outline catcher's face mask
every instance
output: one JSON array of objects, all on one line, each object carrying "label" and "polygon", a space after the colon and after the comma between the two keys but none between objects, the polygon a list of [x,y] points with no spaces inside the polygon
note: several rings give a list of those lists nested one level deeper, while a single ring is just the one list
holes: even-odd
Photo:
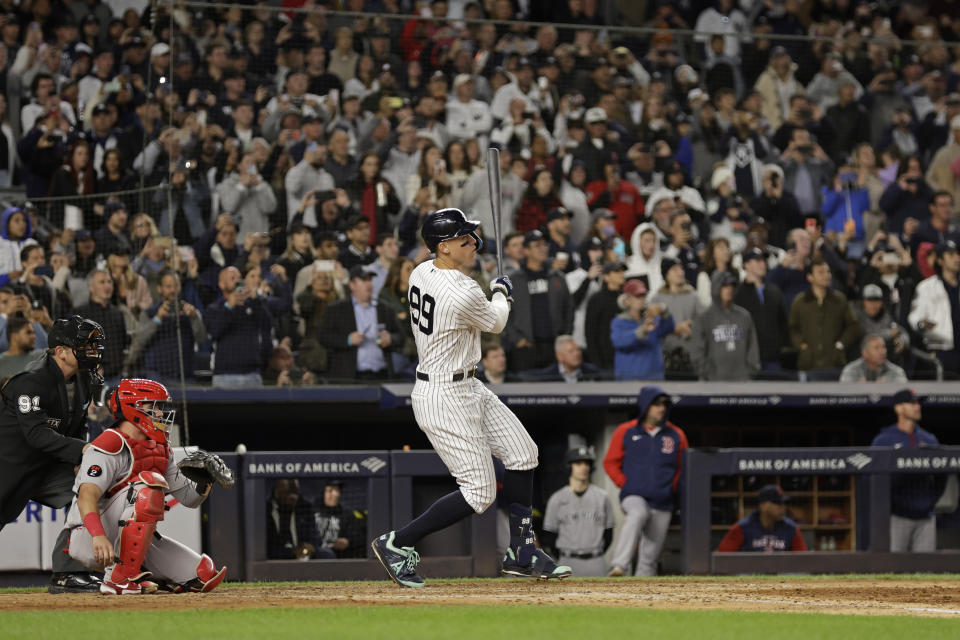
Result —
[{"label": "catcher's face mask", "polygon": [[161,443],[166,443],[169,430],[174,419],[175,409],[167,390],[161,383],[144,379],[123,379],[111,397],[110,407],[114,416],[128,421],[138,428],[146,437]]},{"label": "catcher's face mask", "polygon": [[173,423],[176,409],[174,403],[169,400],[145,400],[138,401],[136,406],[140,413],[147,417],[152,424],[153,428],[165,433],[164,440],[169,432],[170,427]]}]

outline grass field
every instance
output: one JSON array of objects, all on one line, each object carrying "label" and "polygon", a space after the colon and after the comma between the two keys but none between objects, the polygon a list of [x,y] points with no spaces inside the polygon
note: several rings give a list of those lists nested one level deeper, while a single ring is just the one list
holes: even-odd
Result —
[{"label": "grass field", "polygon": [[136,635],[152,638],[196,638],[215,639],[262,638],[328,638],[340,640],[393,638],[488,640],[495,638],[522,638],[526,640],[573,638],[584,640],[600,638],[688,639],[742,640],[752,638],[873,640],[915,638],[926,640],[960,638],[960,621],[930,618],[880,617],[704,611],[637,610],[603,607],[571,607],[543,606],[497,607],[461,606],[349,607],[308,609],[183,610],[170,613],[157,611],[120,612],[36,612],[0,614],[0,632],[4,638],[30,640],[104,637],[105,629],[141,629]]},{"label": "grass field", "polygon": [[478,640],[539,639],[614,640],[671,638],[688,640],[765,639],[896,640],[960,639],[960,575],[958,576],[775,576],[731,578],[585,579],[545,583],[516,580],[431,580],[423,590],[401,589],[388,582],[226,584],[212,593],[123,597],[87,595],[53,596],[32,588],[0,590],[0,639],[99,638],[119,635],[119,630],[149,638],[178,639],[317,638],[343,639],[425,639]]}]

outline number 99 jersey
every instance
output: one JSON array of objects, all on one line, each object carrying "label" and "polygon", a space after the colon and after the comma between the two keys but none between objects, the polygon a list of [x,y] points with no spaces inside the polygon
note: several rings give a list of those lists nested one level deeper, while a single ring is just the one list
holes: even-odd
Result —
[{"label": "number 99 jersey", "polygon": [[431,259],[415,267],[410,277],[408,295],[411,323],[419,358],[418,370],[430,373],[454,372],[473,367],[479,362],[481,355],[480,333],[494,331],[498,315],[477,282],[457,269],[438,269]]}]

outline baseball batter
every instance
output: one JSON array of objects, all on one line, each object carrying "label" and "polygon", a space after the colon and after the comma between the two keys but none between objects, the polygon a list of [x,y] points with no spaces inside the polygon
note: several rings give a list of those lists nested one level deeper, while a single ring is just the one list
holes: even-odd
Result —
[{"label": "baseball batter", "polygon": [[427,215],[421,232],[427,248],[436,254],[436,258],[418,265],[409,278],[410,319],[420,360],[411,398],[416,421],[460,486],[458,490],[441,498],[410,524],[372,540],[373,551],[392,579],[403,587],[423,587],[424,581],[415,570],[420,558],[414,548],[419,540],[474,513],[482,513],[495,501],[497,488],[492,456],[499,458],[505,467],[502,492],[509,505],[510,543],[502,564],[503,574],[545,579],[571,576],[569,567],[559,566],[536,545],[532,524],[533,469],[538,465],[538,449],[516,416],[486,387],[475,377],[475,367],[480,358],[480,332],[502,332],[510,311],[511,282],[504,275],[491,282],[492,298],[489,302],[478,284],[459,270],[461,266],[472,263],[483,244],[476,232],[480,222],[467,219],[461,210],[445,208]]},{"label": "baseball batter", "polygon": [[70,532],[69,555],[91,569],[105,571],[100,591],[109,595],[127,595],[156,592],[159,584],[148,579],[155,576],[166,590],[208,592],[224,579],[226,568],[217,569],[211,558],[197,553],[176,541],[156,533],[157,522],[164,519],[166,493],[172,494],[185,507],[197,508],[208,495],[212,485],[200,486],[180,473],[169,452],[167,432],[175,411],[167,408],[170,398],[164,385],[150,380],[124,379],[110,397],[110,407],[117,422],[97,438],[83,456],[74,485],[75,499],[68,514],[66,527]]}]

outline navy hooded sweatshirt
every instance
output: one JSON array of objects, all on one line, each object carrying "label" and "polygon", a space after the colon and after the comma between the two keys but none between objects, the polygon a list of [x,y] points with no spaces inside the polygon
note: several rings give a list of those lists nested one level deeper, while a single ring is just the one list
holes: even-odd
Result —
[{"label": "navy hooded sweatshirt", "polygon": [[643,497],[652,509],[672,511],[681,471],[682,452],[689,447],[685,433],[680,429],[665,419],[662,425],[651,430],[645,427],[642,423],[649,407],[656,398],[667,395],[659,386],[651,385],[641,389],[638,398],[638,418],[619,425],[613,435],[603,465],[608,475],[621,490],[620,499],[633,495]]}]

